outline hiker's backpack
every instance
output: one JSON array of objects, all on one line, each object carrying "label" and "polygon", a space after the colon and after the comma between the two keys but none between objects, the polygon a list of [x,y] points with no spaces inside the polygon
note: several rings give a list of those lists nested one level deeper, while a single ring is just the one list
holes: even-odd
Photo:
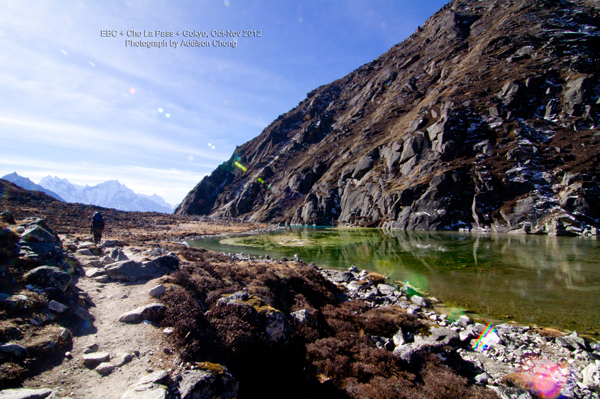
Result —
[{"label": "hiker's backpack", "polygon": [[100,228],[104,227],[104,223],[102,217],[102,216],[99,212],[95,212],[92,219],[92,227],[95,228]]}]

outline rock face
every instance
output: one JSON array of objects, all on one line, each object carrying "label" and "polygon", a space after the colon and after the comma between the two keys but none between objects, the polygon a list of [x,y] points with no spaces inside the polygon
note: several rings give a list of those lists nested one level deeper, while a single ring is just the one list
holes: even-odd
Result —
[{"label": "rock face", "polygon": [[600,172],[597,167],[600,148],[600,106],[599,53],[600,22],[589,1],[562,2],[517,0],[508,4],[500,0],[454,0],[435,14],[410,37],[374,61],[332,83],[315,89],[294,109],[276,119],[259,136],[237,148],[231,158],[203,180],[189,193],[175,213],[232,217],[289,224],[346,225],[376,226],[393,229],[451,230],[461,229],[563,235],[597,235],[600,216]]}]

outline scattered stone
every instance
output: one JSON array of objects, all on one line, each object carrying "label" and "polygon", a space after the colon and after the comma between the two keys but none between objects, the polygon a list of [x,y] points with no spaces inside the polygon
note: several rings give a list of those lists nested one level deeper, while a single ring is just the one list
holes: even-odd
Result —
[{"label": "scattered stone", "polygon": [[157,322],[161,320],[164,316],[166,309],[167,309],[165,305],[158,303],[151,303],[151,304],[144,306],[138,308],[123,314],[119,317],[119,321],[125,323],[139,323],[144,320],[148,320],[153,322]]},{"label": "scattered stone", "polygon": [[73,358],[73,356],[71,352],[70,351],[66,351],[68,352],[65,352],[64,357],[65,355],[65,358],[69,359],[69,360]]},{"label": "scattered stone", "polygon": [[166,292],[166,288],[165,286],[161,284],[162,285],[158,285],[149,290],[149,295],[153,297],[157,297],[164,294]]},{"label": "scattered stone", "polygon": [[94,343],[95,344],[91,344],[85,347],[84,346],[83,353],[86,354],[93,353],[97,352],[99,348],[98,344]]},{"label": "scattered stone", "polygon": [[110,281],[110,277],[106,275],[101,275],[93,278],[93,280],[97,282],[98,283],[106,283]]},{"label": "scattered stone", "polygon": [[54,300],[51,300],[48,305],[48,309],[58,313],[62,313],[69,309],[69,307],[65,305]]},{"label": "scattered stone", "polygon": [[105,271],[108,276],[115,280],[126,281],[132,281],[152,279],[160,277],[169,272],[178,268],[179,264],[179,260],[177,258],[170,256],[163,256],[151,261],[142,263],[133,261],[132,260],[117,262],[110,265],[106,266]]},{"label": "scattered stone", "polygon": [[76,251],[76,255],[89,256],[94,256],[91,251],[87,248],[82,248],[84,249],[79,249]]},{"label": "scattered stone", "polygon": [[180,391],[181,399],[210,398],[216,397],[227,398],[236,398],[239,387],[239,385],[225,368],[225,371],[217,374],[202,370],[185,371],[180,382]]},{"label": "scattered stone", "polygon": [[136,357],[135,353],[131,352],[122,352],[124,353],[119,353],[113,360],[112,362],[115,367],[120,367],[130,362]]},{"label": "scattered stone", "polygon": [[93,368],[97,367],[100,363],[108,362],[110,360],[110,356],[109,353],[103,352],[95,352],[97,353],[84,354],[83,357],[83,361],[85,366],[89,368]]},{"label": "scattered stone", "polygon": [[418,295],[414,295],[410,298],[413,303],[421,307],[426,307],[427,305],[427,301],[422,297]]},{"label": "scattered stone", "polygon": [[600,360],[596,360],[595,363],[591,363],[582,371],[583,383],[589,388],[593,390],[600,389]]},{"label": "scattered stone", "polygon": [[105,274],[104,270],[95,268],[91,268],[86,271],[86,276],[90,278],[93,278]]},{"label": "scattered stone", "polygon": [[297,311],[290,314],[291,317],[297,322],[301,324],[309,325],[314,324],[315,320],[312,316],[309,311],[303,309],[298,311]]},{"label": "scattered stone", "polygon": [[116,262],[121,261],[125,261],[130,259],[125,255],[125,254],[120,248],[116,248],[112,250],[108,256],[114,261]]},{"label": "scattered stone", "polygon": [[163,330],[163,334],[165,334],[167,336],[171,335],[174,331],[175,330],[171,327],[168,327]]},{"label": "scattered stone", "polygon": [[109,374],[114,370],[115,366],[110,363],[106,362],[103,362],[98,365],[94,370],[100,374],[104,376]]}]

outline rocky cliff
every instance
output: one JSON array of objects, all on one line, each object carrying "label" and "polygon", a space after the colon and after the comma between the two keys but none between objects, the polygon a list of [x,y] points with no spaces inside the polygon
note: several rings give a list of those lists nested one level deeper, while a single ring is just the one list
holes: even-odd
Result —
[{"label": "rocky cliff", "polygon": [[276,119],[259,136],[237,148],[231,158],[202,180],[186,197],[175,213],[236,217],[252,220],[297,224],[378,226],[392,229],[517,231],[533,233],[591,235],[600,227],[600,128],[600,9],[595,1],[517,0],[453,0],[429,19],[411,36],[369,64],[363,66],[343,78],[312,91],[297,107]]}]

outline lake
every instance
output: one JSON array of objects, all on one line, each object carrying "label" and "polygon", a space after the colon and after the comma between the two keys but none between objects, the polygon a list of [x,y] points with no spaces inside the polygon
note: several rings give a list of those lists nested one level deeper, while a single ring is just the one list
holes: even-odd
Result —
[{"label": "lake", "polygon": [[377,229],[315,228],[294,228],[261,235],[211,238],[188,243],[220,252],[269,255],[273,258],[290,257],[297,253],[304,262],[314,262],[320,267],[346,269],[351,265],[385,274],[393,282],[407,282],[443,302],[446,307],[437,309],[452,315],[466,313],[484,320],[497,322],[513,320],[524,324],[575,330],[596,339],[600,337],[600,240],[583,238],[509,235],[477,235],[465,233],[447,232],[387,231]]}]

